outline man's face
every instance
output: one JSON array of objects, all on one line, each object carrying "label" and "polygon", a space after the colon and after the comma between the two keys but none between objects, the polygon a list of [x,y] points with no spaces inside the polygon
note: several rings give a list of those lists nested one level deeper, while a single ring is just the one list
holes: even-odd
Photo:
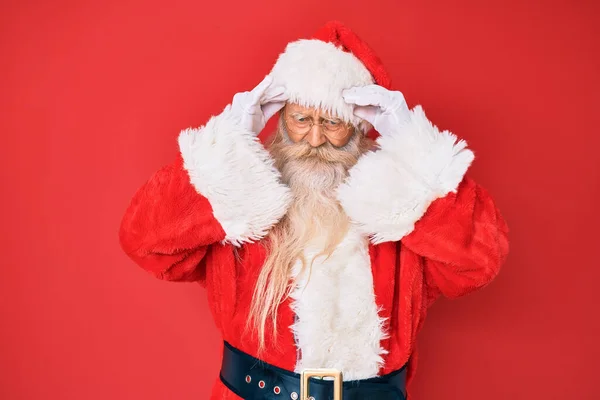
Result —
[{"label": "man's face", "polygon": [[371,148],[373,142],[354,127],[317,109],[303,107],[296,104],[287,104],[282,111],[277,132],[269,146],[269,150],[275,162],[275,166],[282,174],[282,180],[296,191],[307,189],[321,193],[334,190],[345,178],[349,169],[356,164],[361,156]]},{"label": "man's face", "polygon": [[318,147],[328,142],[335,147],[341,147],[346,145],[349,141],[354,131],[353,127],[341,120],[327,113],[315,108],[309,108],[296,104],[291,103],[286,105],[283,111],[283,117],[287,128],[287,132],[290,140],[297,143],[304,140],[313,147]]}]

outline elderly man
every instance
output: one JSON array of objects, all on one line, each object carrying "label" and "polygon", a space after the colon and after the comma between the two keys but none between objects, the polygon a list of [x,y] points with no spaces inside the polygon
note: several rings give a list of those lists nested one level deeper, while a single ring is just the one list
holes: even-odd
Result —
[{"label": "elderly man", "polygon": [[[136,193],[124,217],[120,234],[122,246],[134,261],[162,280],[198,281],[206,288],[213,317],[224,341],[221,373],[213,388],[212,399],[300,399],[402,399],[406,398],[406,383],[416,367],[415,341],[429,307],[438,296],[457,297],[488,284],[496,275],[508,252],[507,227],[488,192],[464,175],[474,158],[465,142],[431,124],[420,106],[409,110],[401,92],[391,90],[389,77],[371,49],[346,27],[332,21],[310,39],[290,42],[270,73],[253,91],[236,94],[221,114],[211,118],[203,128],[184,130],[179,137],[180,158],[160,170]],[[279,115],[279,126],[266,148],[256,137],[272,115]],[[379,135],[373,143],[365,134],[373,127]]]}]

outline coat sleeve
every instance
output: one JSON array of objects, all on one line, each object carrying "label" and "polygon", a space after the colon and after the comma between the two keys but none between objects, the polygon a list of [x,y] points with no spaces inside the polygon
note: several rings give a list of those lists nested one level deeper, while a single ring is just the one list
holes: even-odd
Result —
[{"label": "coat sleeve", "polygon": [[496,276],[508,253],[508,229],[506,223],[488,192],[471,179],[465,178],[459,186],[457,192],[436,200],[430,205],[425,214],[415,225],[415,229],[401,240],[405,247],[424,258],[425,266],[424,270],[430,301],[442,294],[450,298],[456,298],[486,285]]},{"label": "coat sleeve", "polygon": [[474,158],[473,152],[467,148],[467,144],[448,131],[440,131],[427,118],[421,107],[417,106],[411,112],[410,118],[400,127],[396,135],[380,136],[377,140],[378,150],[364,155],[350,172],[348,180],[339,188],[338,198],[349,216],[374,243],[401,241],[401,248],[407,249],[424,258],[424,277],[432,298],[440,294],[450,297],[460,296],[486,284],[496,275],[508,251],[507,227],[489,194],[465,175]]},{"label": "coat sleeve", "polygon": [[291,198],[289,189],[280,182],[280,176],[267,152],[253,133],[243,130],[227,106],[222,114],[212,118],[201,128],[183,130],[178,139],[180,154],[175,162],[159,170],[135,194],[121,222],[119,237],[122,249],[139,265],[160,279],[190,281],[203,280],[205,273],[204,259],[211,246],[218,244],[237,246],[260,239],[265,236],[270,228],[285,214]]}]

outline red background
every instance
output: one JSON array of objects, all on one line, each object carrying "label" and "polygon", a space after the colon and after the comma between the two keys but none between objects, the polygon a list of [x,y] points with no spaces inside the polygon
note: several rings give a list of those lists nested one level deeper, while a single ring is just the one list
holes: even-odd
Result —
[{"label": "red background", "polygon": [[211,114],[219,112],[236,91],[250,89],[265,75],[287,42],[309,34],[327,20],[337,18],[349,25],[378,52],[411,106],[421,103],[434,123],[467,139],[478,156],[471,174],[494,194],[512,230],[512,252],[499,278],[484,290],[460,300],[439,302],[432,310],[421,338],[420,370],[413,388],[417,399],[598,399],[597,378],[600,328],[595,293],[600,275],[596,204],[600,194],[599,117],[598,113],[600,8],[595,1],[371,1],[232,2],[112,0],[89,2],[63,0],[50,2],[19,1],[3,2],[0,14],[1,211],[0,344],[0,399],[206,399],[218,369],[220,341],[208,312],[203,290],[194,284],[169,284],[152,279],[127,259],[118,246],[117,228],[130,196],[156,169],[174,158],[179,129],[203,124]]}]

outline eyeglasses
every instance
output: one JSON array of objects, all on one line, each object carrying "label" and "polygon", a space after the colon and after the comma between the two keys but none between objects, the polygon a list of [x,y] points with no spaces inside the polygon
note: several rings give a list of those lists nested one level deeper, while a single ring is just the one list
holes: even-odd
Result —
[{"label": "eyeglasses", "polygon": [[341,120],[333,118],[319,118],[321,122],[316,124],[312,117],[311,117],[299,112],[289,112],[285,111],[284,114],[286,125],[289,130],[292,134],[303,136],[308,134],[314,125],[320,126],[324,135],[333,139],[343,139],[351,132],[350,125]]}]

